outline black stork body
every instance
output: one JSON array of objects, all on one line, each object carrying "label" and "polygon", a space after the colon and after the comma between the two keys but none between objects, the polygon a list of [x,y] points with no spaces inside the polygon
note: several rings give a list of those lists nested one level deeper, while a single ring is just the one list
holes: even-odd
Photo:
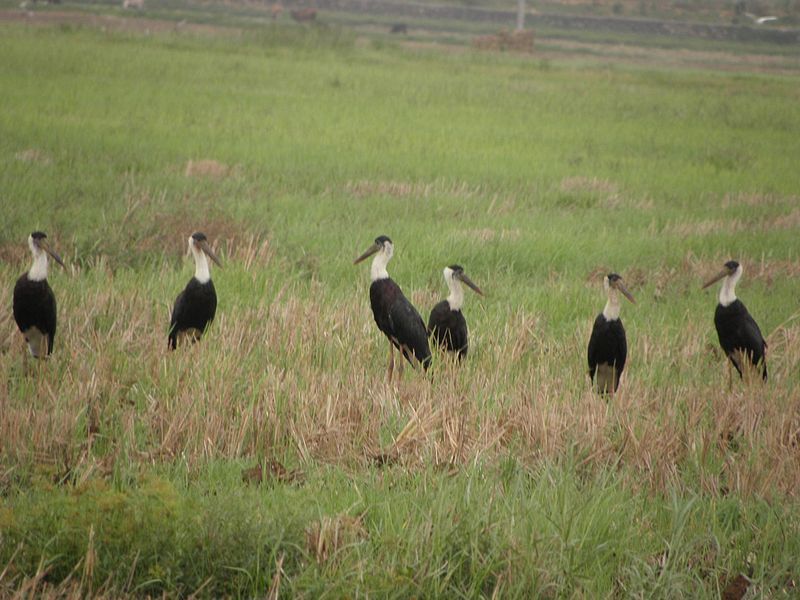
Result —
[{"label": "black stork body", "polygon": [[703,289],[724,278],[719,295],[719,302],[715,311],[714,321],[721,347],[742,378],[746,362],[760,370],[762,379],[766,381],[768,376],[765,356],[767,345],[757,324],[744,305],[735,295],[735,287],[743,272],[741,265],[735,261],[728,261],[721,272],[704,284]]},{"label": "black stork body", "polygon": [[57,322],[57,312],[55,295],[47,281],[48,267],[48,254],[61,265],[65,265],[56,252],[48,246],[45,233],[37,231],[28,236],[28,244],[33,256],[33,264],[29,271],[20,276],[15,285],[13,296],[13,314],[16,322],[26,341],[31,355],[35,358],[44,358],[52,354]]},{"label": "black stork body", "polygon": [[627,358],[627,343],[625,331],[620,316],[621,304],[619,294],[622,293],[630,302],[635,303],[633,296],[629,293],[623,284],[621,276],[614,272],[604,277],[604,287],[607,293],[608,299],[603,311],[598,315],[594,323],[588,347],[588,357],[589,375],[597,391],[601,394],[613,393],[617,391]]},{"label": "black stork body", "polygon": [[464,299],[464,292],[462,282],[480,295],[484,294],[477,285],[464,273],[464,269],[459,265],[453,265],[445,268],[443,272],[445,279],[451,294],[444,300],[435,305],[430,314],[428,325],[428,331],[435,344],[449,352],[454,352],[460,361],[468,354],[468,329],[462,310]]},{"label": "black stork body", "polygon": [[221,263],[208,244],[205,234],[196,231],[188,240],[189,249],[195,259],[195,274],[181,293],[176,298],[172,313],[169,334],[169,348],[175,350],[180,340],[187,338],[193,342],[199,340],[207,327],[214,318],[217,304],[217,295],[211,278],[207,257],[221,267]]},{"label": "black stork body", "polygon": [[[426,371],[430,363],[431,356],[425,324],[417,310],[405,296],[399,286],[389,277],[386,267],[393,254],[393,243],[387,236],[379,236],[370,248],[353,262],[356,264],[375,254],[371,267],[370,303],[377,326],[388,337],[390,344],[390,356],[387,379],[391,380],[394,367],[394,350],[396,347],[414,368],[420,365]],[[401,360],[399,370],[403,370]]]}]

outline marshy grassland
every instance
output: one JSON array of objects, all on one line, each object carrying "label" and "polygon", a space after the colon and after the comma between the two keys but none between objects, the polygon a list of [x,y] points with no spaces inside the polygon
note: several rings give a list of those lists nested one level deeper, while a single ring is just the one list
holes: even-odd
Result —
[{"label": "marshy grassland", "polygon": [[[793,597],[800,577],[800,168],[800,88],[797,76],[678,69],[419,48],[365,40],[337,27],[271,27],[224,32],[114,31],[71,25],[40,27],[0,23],[0,277],[4,291],[0,319],[0,596],[418,597],[713,598],[739,584],[756,597]],[[369,312],[368,267],[352,261],[380,233],[391,236],[397,250],[388,270],[424,316],[446,293],[441,269],[459,262],[487,294],[466,297],[471,353],[461,366],[437,355],[428,379],[408,369],[398,383],[385,383],[387,347]],[[738,292],[768,339],[769,383],[728,387],[728,372],[712,325],[717,288],[701,291],[701,283],[732,257],[745,266]],[[26,236],[43,229],[68,266],[52,266],[49,279],[59,302],[59,325],[52,359],[32,364],[10,313],[13,281],[30,266]],[[590,392],[585,353],[592,322],[605,303],[601,276],[612,270],[622,274],[638,303],[622,306],[630,353],[619,395],[608,401]],[[219,298],[218,316],[201,343],[167,352],[170,304],[192,274],[185,239],[204,230],[225,267],[211,270]]]}]

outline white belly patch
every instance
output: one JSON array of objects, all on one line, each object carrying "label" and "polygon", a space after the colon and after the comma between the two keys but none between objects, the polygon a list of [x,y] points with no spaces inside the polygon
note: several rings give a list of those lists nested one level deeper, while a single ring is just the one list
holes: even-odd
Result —
[{"label": "white belly patch", "polygon": [[181,344],[186,342],[193,343],[197,341],[201,338],[202,331],[196,328],[189,328],[179,332],[177,336],[177,342]]},{"label": "white belly patch", "polygon": [[36,358],[46,357],[48,350],[48,336],[41,332],[38,328],[34,326],[23,332],[26,341],[31,355]]},{"label": "white belly patch", "polygon": [[597,388],[600,393],[610,393],[614,391],[615,387],[615,382],[617,378],[616,368],[609,364],[605,363],[606,364],[598,364],[596,370],[595,381]]}]

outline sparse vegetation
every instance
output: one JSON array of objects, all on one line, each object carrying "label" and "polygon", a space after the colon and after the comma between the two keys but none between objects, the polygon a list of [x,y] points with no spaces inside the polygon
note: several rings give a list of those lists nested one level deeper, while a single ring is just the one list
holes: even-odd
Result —
[{"label": "sparse vegetation", "polygon": [[[800,325],[797,300],[800,121],[796,76],[647,69],[476,52],[442,53],[384,42],[378,47],[335,28],[278,27],[232,35],[121,32],[4,24],[0,46],[0,205],[0,277],[9,291],[0,318],[0,595],[119,595],[490,597],[718,597],[727,586],[750,587],[766,597],[796,594],[800,528]],[[385,232],[398,248],[389,270],[424,315],[445,294],[440,269],[456,261],[466,267],[488,296],[467,298],[471,355],[460,368],[438,357],[429,380],[408,372],[397,386],[384,383],[386,348],[369,315],[367,269],[350,264],[363,245]],[[738,290],[769,339],[770,382],[731,390],[711,321],[717,293],[699,291],[702,280],[731,256],[741,260],[746,274]],[[10,289],[29,261],[25,235],[44,229],[70,268],[50,271],[61,317],[52,361],[28,365],[10,311]],[[602,306],[601,277],[612,268],[623,274],[638,303],[623,310],[631,350],[618,397],[607,403],[590,392],[584,353],[592,320]],[[182,255],[193,230],[204,230],[226,265],[213,273],[220,301],[216,320],[200,344],[167,353],[168,307],[192,272]]]}]

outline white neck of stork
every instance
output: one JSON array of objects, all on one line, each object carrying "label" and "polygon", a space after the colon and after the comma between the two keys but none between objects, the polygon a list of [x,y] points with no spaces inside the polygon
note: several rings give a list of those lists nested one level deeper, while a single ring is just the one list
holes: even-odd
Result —
[{"label": "white neck of stork", "polygon": [[608,289],[608,299],[603,311],[603,316],[609,321],[618,320],[620,316],[621,304],[618,291],[612,288]]},{"label": "white neck of stork", "polygon": [[451,311],[458,311],[463,307],[464,299],[464,292],[463,287],[460,281],[454,277],[454,271],[448,267],[446,267],[443,272],[447,284],[451,294],[446,298]]},{"label": "white neck of stork", "polygon": [[198,247],[194,242],[193,238],[189,237],[189,246],[195,261],[195,273],[194,277],[202,284],[207,283],[210,279],[210,269],[207,257],[201,248]]},{"label": "white neck of stork", "polygon": [[376,281],[382,279],[389,279],[387,268],[388,263],[391,259],[393,254],[393,245],[390,243],[384,243],[383,247],[378,251],[373,260],[371,266],[371,280]]},{"label": "white neck of stork", "polygon": [[29,246],[33,255],[33,263],[28,273],[28,279],[32,281],[42,281],[47,278],[48,270],[48,259],[46,251],[45,251],[35,244],[32,237],[29,237]]},{"label": "white neck of stork", "polygon": [[719,303],[724,307],[726,307],[733,303],[737,298],[735,292],[735,287],[743,272],[741,264],[739,265],[733,273],[725,277],[719,293]]},{"label": "white neck of stork", "polygon": [[602,313],[604,317],[607,321],[611,321],[618,320],[620,316],[621,304],[618,290],[613,286],[612,286],[607,275],[604,279],[604,288],[607,294],[607,302]]}]

